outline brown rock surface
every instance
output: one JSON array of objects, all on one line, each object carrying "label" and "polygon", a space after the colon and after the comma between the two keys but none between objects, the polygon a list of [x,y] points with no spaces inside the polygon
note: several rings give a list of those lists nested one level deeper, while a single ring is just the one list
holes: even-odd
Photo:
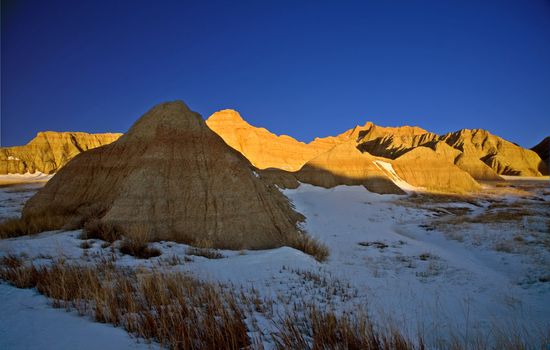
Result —
[{"label": "brown rock surface", "polygon": [[427,147],[419,146],[399,157],[392,162],[392,166],[399,177],[408,183],[414,186],[423,188],[429,191],[438,192],[451,192],[458,193],[473,192],[480,189],[479,184],[466,172],[457,167],[444,156]]},{"label": "brown rock surface", "polygon": [[21,174],[39,172],[50,174],[56,172],[75,156],[82,152],[111,143],[119,138],[121,134],[113,133],[95,134],[91,134],[80,132],[56,132],[49,131],[45,132],[39,132],[36,137],[24,146],[20,146],[0,148],[0,174],[17,173]]},{"label": "brown rock surface", "polygon": [[241,154],[232,149],[217,135],[208,128],[200,115],[189,110],[182,101],[159,104],[139,119],[126,134],[114,143],[82,153],[56,174],[44,188],[28,201],[23,210],[23,217],[38,215],[61,215],[69,220],[86,219],[92,211],[102,222],[118,225],[129,236],[136,235],[141,229],[146,231],[150,240],[172,240],[192,243],[206,241],[217,247],[235,249],[255,249],[281,246],[288,238],[298,234],[297,222],[304,218],[291,209],[289,202],[275,187],[254,174],[254,168]]}]

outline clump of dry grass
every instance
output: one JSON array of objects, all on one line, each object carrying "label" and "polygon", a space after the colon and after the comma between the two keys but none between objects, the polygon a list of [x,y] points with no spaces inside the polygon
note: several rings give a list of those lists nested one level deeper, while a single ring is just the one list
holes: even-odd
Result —
[{"label": "clump of dry grass", "polygon": [[186,250],[186,254],[189,255],[200,256],[205,257],[209,259],[221,259],[225,257],[224,255],[215,250],[211,248],[191,247],[190,247]]},{"label": "clump of dry grass", "polygon": [[113,242],[121,238],[123,234],[122,230],[116,225],[109,223],[104,222],[97,218],[93,218],[84,223],[82,232],[81,239],[100,239],[109,242]]},{"label": "clump of dry grass", "polygon": [[395,330],[384,332],[377,331],[366,313],[337,315],[330,311],[321,311],[315,307],[311,307],[304,317],[297,314],[285,317],[278,332],[273,335],[273,341],[278,349],[309,349],[313,350],[332,349],[365,349],[369,350],[388,349],[400,350],[419,349],[425,349],[422,338],[415,344],[406,338],[399,332]]},{"label": "clump of dry grass", "polygon": [[305,233],[299,233],[298,235],[289,239],[286,243],[286,245],[299,250],[314,257],[317,261],[322,262],[326,260],[329,255],[329,248],[318,240],[312,237]]},{"label": "clump of dry grass", "polygon": [[53,307],[75,310],[82,315],[88,315],[98,322],[107,322],[125,329],[130,333],[143,338],[160,343],[161,347],[172,349],[241,349],[250,346],[244,314],[235,296],[215,285],[200,282],[184,274],[156,273],[138,275],[128,270],[120,270],[108,263],[92,266],[68,265],[58,261],[48,267],[24,266],[17,257],[8,257],[0,261],[0,278],[20,288],[35,288],[41,293],[53,299]]},{"label": "clump of dry grass", "polygon": [[64,224],[65,220],[63,216],[41,215],[32,217],[8,219],[0,224],[0,239],[8,238],[26,235],[36,234],[41,232],[60,229]]},{"label": "clump of dry grass", "polygon": [[120,252],[124,254],[133,256],[142,259],[148,259],[152,257],[156,257],[161,255],[161,251],[158,249],[153,247],[149,247],[148,243],[144,243],[134,239],[125,238],[121,243],[120,248]]},{"label": "clump of dry grass", "polygon": [[155,248],[149,246],[150,236],[147,230],[144,226],[137,226],[137,225],[131,228],[131,234],[124,238],[121,243],[119,248],[121,253],[133,256],[142,259],[148,259],[152,257],[156,257],[161,255],[161,251],[159,249]]}]

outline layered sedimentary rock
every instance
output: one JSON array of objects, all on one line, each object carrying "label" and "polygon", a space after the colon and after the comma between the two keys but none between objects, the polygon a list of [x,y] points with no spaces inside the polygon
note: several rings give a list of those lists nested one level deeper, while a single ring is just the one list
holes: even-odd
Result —
[{"label": "layered sedimentary rock", "polygon": [[292,209],[287,199],[275,187],[258,176],[249,161],[230,147],[217,135],[208,128],[200,115],[189,110],[182,101],[157,105],[138,120],[125,135],[111,144],[79,154],[66,166],[62,168],[44,188],[28,201],[23,210],[23,218],[38,215],[56,215],[65,218],[67,222],[84,221],[94,216],[104,223],[117,226],[129,236],[146,233],[149,240],[172,240],[192,243],[206,241],[216,247],[233,249],[278,247],[299,233],[296,223],[304,218]]},{"label": "layered sedimentary rock", "polygon": [[399,177],[413,186],[420,187],[433,192],[451,192],[460,193],[473,192],[480,189],[479,184],[466,172],[457,167],[444,156],[427,147],[419,146],[399,157],[392,162],[392,166]]},{"label": "layered sedimentary rock", "polygon": [[481,129],[464,129],[459,131],[441,136],[441,140],[464,153],[466,156],[480,159],[497,173],[503,175],[532,176],[541,176],[546,170],[544,165],[541,165],[542,160],[536,153],[512,143]]},{"label": "layered sedimentary rock", "polygon": [[359,150],[367,152],[373,155],[387,158],[394,159],[414,148],[438,139],[438,135],[429,132],[421,128],[408,126],[398,127],[382,127],[375,125],[371,122],[367,122],[359,133],[357,141]]},{"label": "layered sedimentary rock", "polygon": [[227,109],[215,113],[207,119],[207,126],[222,137],[227,144],[241,153],[256,167],[260,169],[271,168],[277,168],[289,171],[295,171],[301,168],[303,164],[320,153],[331,147],[330,145],[310,145],[300,142],[289,136],[284,135],[278,136],[268,131],[267,129],[254,127],[243,120],[239,113],[233,110]]},{"label": "layered sedimentary rock", "polygon": [[30,141],[27,145],[11,147],[0,148],[0,174],[9,174],[7,173],[19,174],[40,172],[48,174],[54,173],[62,167],[76,155],[87,150],[102,146],[111,143],[119,138],[121,134],[114,133],[92,134],[81,132],[49,132],[39,132],[35,138]]},{"label": "layered sedimentary rock", "polygon": [[530,149],[535,152],[539,155],[539,157],[546,163],[541,167],[539,169],[540,172],[544,174],[548,174],[549,173],[550,161],[550,136],[544,139],[538,144],[532,148]]},{"label": "layered sedimentary rock", "polygon": [[449,162],[454,163],[456,166],[470,174],[473,178],[477,180],[494,181],[503,180],[495,171],[474,155],[469,153],[464,153],[457,149],[452,147],[443,141],[435,141],[424,144],[424,146],[429,147]]}]

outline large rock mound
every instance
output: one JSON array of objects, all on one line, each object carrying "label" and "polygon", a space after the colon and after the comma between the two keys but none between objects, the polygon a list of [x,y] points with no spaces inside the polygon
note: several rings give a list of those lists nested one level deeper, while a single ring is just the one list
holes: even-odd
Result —
[{"label": "large rock mound", "polygon": [[130,237],[146,231],[149,240],[172,240],[191,243],[208,242],[215,247],[234,249],[260,249],[280,246],[299,233],[297,223],[304,218],[292,209],[287,199],[276,188],[256,175],[252,166],[241,154],[232,149],[217,135],[208,128],[200,115],[192,111],[181,101],[159,104],[139,119],[126,134],[114,143],[82,153],[58,172],[43,189],[27,202],[23,211],[23,218],[35,215],[53,215],[65,217],[67,221],[84,220],[96,215],[101,222],[118,226]]},{"label": "large rock mound", "polygon": [[54,173],[70,161],[73,157],[82,152],[111,143],[119,138],[122,134],[114,133],[92,134],[81,132],[58,132],[48,131],[46,132],[39,132],[35,138],[26,145],[12,147],[0,148],[0,174],[18,174],[41,172],[47,174]]}]

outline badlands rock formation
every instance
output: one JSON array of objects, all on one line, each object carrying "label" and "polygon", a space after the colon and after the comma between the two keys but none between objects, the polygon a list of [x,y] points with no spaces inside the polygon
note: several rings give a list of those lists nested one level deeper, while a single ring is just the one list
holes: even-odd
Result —
[{"label": "badlands rock formation", "polygon": [[272,167],[289,171],[295,171],[301,168],[305,162],[331,147],[323,145],[312,146],[298,141],[291,137],[284,135],[278,136],[270,132],[264,128],[259,128],[252,126],[242,119],[239,113],[233,110],[227,109],[215,113],[207,119],[207,126],[222,137],[227,144],[241,153],[258,169],[263,169]]},{"label": "badlands rock formation", "polygon": [[459,150],[469,157],[473,157],[481,160],[499,174],[504,175],[531,176],[541,176],[542,172],[539,169],[546,171],[541,159],[536,153],[512,143],[481,129],[465,129],[444,135],[440,139],[444,141],[451,146]]},{"label": "badlands rock formation", "polygon": [[[207,123],[230,145],[243,154],[262,169],[275,168],[296,172],[295,178],[301,177],[301,181],[311,181],[326,185],[330,183],[346,183],[342,174],[348,170],[338,167],[344,163],[342,159],[348,155],[358,156],[345,147],[332,150],[335,146],[350,142],[367,157],[372,156],[383,158],[390,163],[419,147],[431,148],[437,155],[438,162],[445,161],[454,166],[447,169],[444,173],[449,174],[456,170],[462,170],[441,182],[450,186],[449,191],[453,188],[475,188],[468,179],[465,183],[453,183],[465,172],[477,180],[503,180],[499,175],[539,176],[547,172],[547,167],[537,154],[514,144],[483,130],[470,130],[466,129],[440,136],[418,127],[381,127],[369,122],[362,126],[357,126],[337,136],[316,139],[307,145],[290,138],[278,137],[266,130],[252,127],[233,111],[229,113],[239,118],[227,117],[228,111],[215,113]],[[325,173],[313,176],[317,168],[307,163],[318,157],[324,160],[324,170],[339,168],[330,181]],[[422,158],[418,158],[419,163],[410,166],[424,167],[435,162],[431,153],[424,150],[417,153],[428,157],[424,165]],[[272,172],[265,175],[290,184],[295,183],[279,172]],[[349,173],[347,178],[357,179],[357,171],[348,167]],[[429,188],[442,187],[434,183]],[[335,154],[342,151],[342,155],[335,157]],[[411,173],[420,174],[423,169]],[[335,163],[329,166],[333,158]]]},{"label": "badlands rock formation", "polygon": [[300,233],[296,224],[304,218],[293,210],[288,201],[277,188],[261,179],[247,159],[231,148],[217,135],[208,128],[199,114],[193,112],[181,101],[157,105],[138,120],[125,135],[111,144],[82,153],[60,170],[46,186],[27,202],[23,211],[23,218],[38,215],[57,215],[73,222],[89,219],[92,213],[104,223],[118,225],[129,237],[147,232],[149,240],[172,240],[191,243],[208,242],[216,247],[234,249],[256,249],[280,246]]},{"label": "badlands rock formation", "polygon": [[543,167],[543,169],[538,169],[543,173],[545,169],[546,170],[545,174],[548,174],[550,165],[550,136],[549,136],[544,139],[538,144],[531,149],[532,151],[536,152],[539,156],[545,163]]},{"label": "badlands rock formation", "polygon": [[54,173],[62,167],[75,156],[84,151],[108,144],[118,139],[122,135],[114,133],[92,134],[80,132],[49,132],[39,132],[35,138],[30,141],[27,145],[23,146],[0,148],[0,174],[17,173],[22,174],[40,172],[48,174]]}]

